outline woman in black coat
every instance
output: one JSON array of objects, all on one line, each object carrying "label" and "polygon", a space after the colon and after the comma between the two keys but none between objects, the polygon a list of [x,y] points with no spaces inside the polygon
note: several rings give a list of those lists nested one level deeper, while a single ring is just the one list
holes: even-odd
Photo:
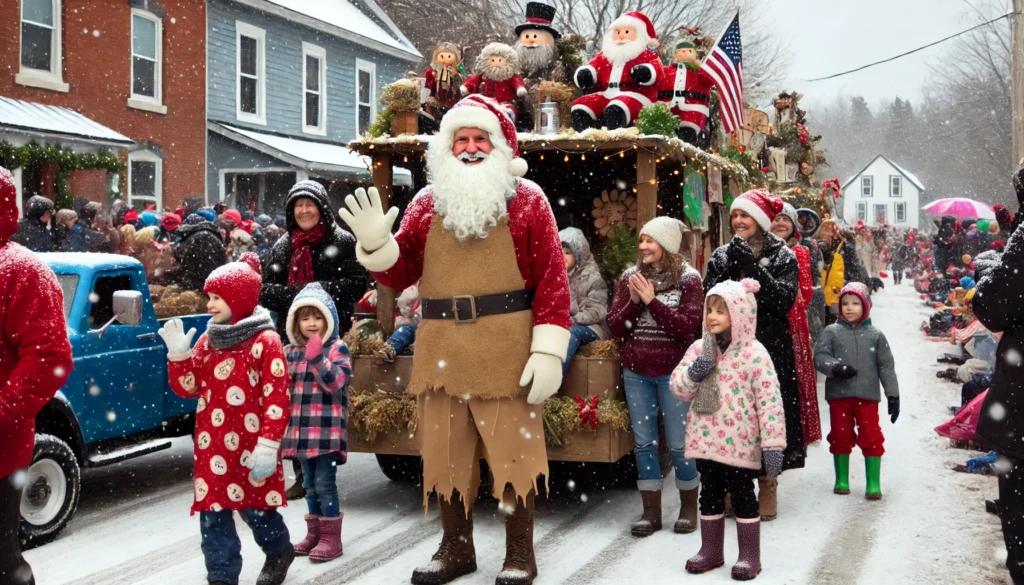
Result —
[{"label": "woman in black coat", "polygon": [[286,203],[286,219],[287,231],[273,246],[268,267],[264,266],[263,283],[260,302],[263,306],[277,313],[277,329],[283,338],[286,334],[286,319],[294,297],[307,283],[318,282],[331,297],[337,308],[340,323],[335,325],[342,334],[348,331],[354,304],[360,299],[366,290],[368,274],[355,259],[356,239],[337,224],[325,188],[315,181],[307,180],[295,184],[290,191]]},{"label": "woman in black coat", "polygon": [[[729,243],[718,248],[712,255],[704,281],[705,293],[720,282],[751,277],[760,283],[760,291],[756,294],[757,312],[756,338],[769,352],[779,380],[785,416],[787,446],[784,452],[783,469],[803,468],[806,455],[801,421],[796,366],[788,316],[798,293],[798,265],[795,255],[785,242],[769,232],[772,220],[782,209],[782,201],[763,191],[751,190],[735,200],[731,208],[731,222],[735,235]],[[759,481],[762,520],[774,519],[776,512],[775,491],[777,480],[761,477]]]},{"label": "woman in black coat", "polygon": [[207,278],[212,271],[227,262],[226,252],[217,227],[197,214],[190,214],[175,232],[180,241],[174,251],[174,267],[166,273],[166,283],[177,284],[182,290],[202,291]]}]

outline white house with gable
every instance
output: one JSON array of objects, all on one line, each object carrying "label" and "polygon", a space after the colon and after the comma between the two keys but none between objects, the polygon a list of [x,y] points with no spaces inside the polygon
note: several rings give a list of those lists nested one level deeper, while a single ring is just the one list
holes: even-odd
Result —
[{"label": "white house with gable", "polygon": [[841,187],[841,201],[842,217],[849,225],[855,225],[861,220],[868,226],[888,225],[896,227],[919,227],[921,201],[926,188],[917,177],[879,153],[862,170],[850,178]]}]

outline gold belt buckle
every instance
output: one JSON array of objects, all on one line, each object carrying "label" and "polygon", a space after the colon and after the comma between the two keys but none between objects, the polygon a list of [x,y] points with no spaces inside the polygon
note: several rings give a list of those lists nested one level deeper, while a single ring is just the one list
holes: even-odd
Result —
[{"label": "gold belt buckle", "polygon": [[[474,323],[477,319],[477,316],[475,300],[475,296],[469,295],[457,295],[452,297],[452,310],[456,324]],[[464,319],[459,317],[458,302],[461,300],[467,300],[470,305],[470,309],[471,317]]]}]

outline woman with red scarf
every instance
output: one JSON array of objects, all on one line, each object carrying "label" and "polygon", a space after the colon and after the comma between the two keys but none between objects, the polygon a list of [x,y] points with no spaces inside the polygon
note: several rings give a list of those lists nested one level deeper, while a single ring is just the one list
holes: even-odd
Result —
[{"label": "woman with red scarf", "polygon": [[295,296],[309,283],[316,282],[331,296],[338,310],[341,331],[347,331],[355,304],[366,290],[368,274],[355,259],[355,238],[337,224],[324,187],[315,181],[307,180],[295,184],[290,191],[286,203],[286,219],[287,233],[276,242],[272,249],[269,265],[265,266],[260,304],[277,314],[277,329],[282,336],[286,334],[286,318]]}]

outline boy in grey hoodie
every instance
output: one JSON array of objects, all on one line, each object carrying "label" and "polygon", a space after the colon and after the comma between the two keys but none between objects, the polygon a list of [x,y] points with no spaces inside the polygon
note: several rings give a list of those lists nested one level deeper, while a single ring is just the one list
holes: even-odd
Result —
[{"label": "boy in grey hoodie", "polygon": [[610,338],[610,332],[607,325],[608,301],[608,288],[593,257],[588,243],[582,231],[577,228],[569,227],[559,232],[569,278],[571,305],[570,312],[573,324],[570,330],[571,336],[567,356],[563,364],[563,376],[568,369],[576,352],[581,345]]},{"label": "boy in grey hoodie", "polygon": [[867,484],[865,497],[870,500],[881,499],[880,478],[880,459],[884,452],[884,437],[879,424],[878,405],[881,400],[879,385],[884,389],[891,421],[895,423],[899,414],[899,391],[894,361],[890,347],[883,333],[871,325],[869,316],[871,306],[869,290],[865,284],[855,282],[844,286],[839,295],[840,319],[825,329],[815,349],[814,358],[816,369],[827,376],[825,395],[830,410],[831,430],[827,437],[834,460],[836,478],[834,494],[849,494],[849,457],[855,443],[860,447],[865,457]]}]

